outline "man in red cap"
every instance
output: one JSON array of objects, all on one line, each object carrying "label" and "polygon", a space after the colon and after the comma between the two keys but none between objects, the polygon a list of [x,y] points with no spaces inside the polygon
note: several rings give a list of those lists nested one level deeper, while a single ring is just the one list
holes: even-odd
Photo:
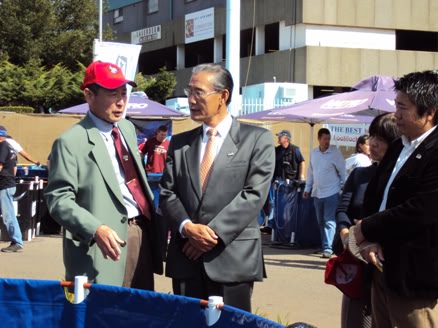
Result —
[{"label": "man in red cap", "polygon": [[48,185],[45,191],[45,196],[51,216],[64,227],[64,260],[67,280],[73,280],[76,275],[87,275],[90,282],[152,290],[154,289],[153,272],[162,274],[162,261],[157,231],[158,225],[155,215],[153,194],[147,182],[137,146],[134,126],[123,117],[127,101],[127,84],[135,86],[134,82],[126,79],[120,68],[115,64],[97,61],[87,67],[81,88],[89,107],[89,111],[83,120],[64,133],[54,142],[50,156],[50,166]]}]

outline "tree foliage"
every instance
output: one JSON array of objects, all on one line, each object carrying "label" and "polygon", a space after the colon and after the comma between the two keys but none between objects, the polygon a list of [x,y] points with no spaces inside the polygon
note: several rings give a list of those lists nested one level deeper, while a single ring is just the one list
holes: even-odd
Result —
[{"label": "tree foliage", "polygon": [[[93,42],[98,33],[98,0],[0,0],[0,106],[27,106],[35,108],[39,112],[47,112],[49,108],[55,111],[83,102],[83,95],[79,88],[86,66],[91,62]],[[176,83],[176,77],[164,68],[156,76],[146,77],[140,74],[137,77],[139,86],[137,90],[145,91],[151,99],[162,103],[173,93]],[[111,28],[105,28],[103,38],[107,41],[113,40]],[[104,0],[104,10],[108,8],[108,0]]]},{"label": "tree foliage", "polygon": [[[6,53],[11,63],[22,66],[31,61],[39,63],[48,68],[58,64],[74,71],[78,70],[78,61],[86,66],[92,59],[92,50],[93,40],[97,37],[98,29],[98,9],[97,0],[2,0],[0,7],[0,53]],[[106,37],[111,37],[111,33],[107,33]]]},{"label": "tree foliage", "polygon": [[34,108],[38,112],[43,112],[49,109],[58,110],[79,103],[83,101],[82,93],[79,88],[82,80],[85,67],[79,63],[81,70],[77,72],[72,72],[61,65],[56,65],[48,70],[35,62],[31,62],[27,65],[23,67],[15,65],[7,61],[0,62],[0,106],[29,106]]},{"label": "tree foliage", "polygon": [[170,97],[173,93],[175,89],[177,83],[175,74],[171,73],[172,72],[167,71],[166,66],[160,69],[159,73],[154,76],[147,78],[149,79],[149,83],[144,90],[150,99],[165,104],[166,99]]}]

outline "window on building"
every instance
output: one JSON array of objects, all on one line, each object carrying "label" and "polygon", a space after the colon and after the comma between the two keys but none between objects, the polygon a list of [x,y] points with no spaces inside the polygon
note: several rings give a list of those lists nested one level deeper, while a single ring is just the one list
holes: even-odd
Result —
[{"label": "window on building", "polygon": [[401,30],[396,30],[396,50],[402,50],[423,51],[438,52],[438,33],[436,32],[415,31]]},{"label": "window on building", "polygon": [[148,14],[158,12],[159,9],[158,0],[148,0],[147,5],[147,12]]},{"label": "window on building", "polygon": [[213,62],[214,58],[214,39],[209,39],[191,43],[185,45],[185,67],[193,67],[199,64],[208,63]]},{"label": "window on building", "polygon": [[313,86],[313,95],[314,99],[318,98],[332,95],[350,91],[351,89],[350,87],[346,87],[326,86]]},{"label": "window on building", "polygon": [[255,29],[250,29],[242,30],[241,33],[240,40],[241,38],[240,47],[240,57],[242,58],[252,56],[256,55],[255,54]]},{"label": "window on building", "polygon": [[114,17],[113,15],[114,20],[114,24],[118,24],[122,22],[123,22],[123,8],[118,8],[120,9],[115,9],[114,12]]},{"label": "window on building", "polygon": [[173,47],[163,48],[158,50],[141,53],[139,57],[138,67],[140,72],[147,75],[157,74],[161,68],[166,67],[167,70],[171,71],[176,69],[176,52],[177,54],[176,46],[171,46]]},{"label": "window on building", "polygon": [[275,23],[271,24],[265,25],[265,53],[267,53],[274,52],[279,50],[279,23]]}]

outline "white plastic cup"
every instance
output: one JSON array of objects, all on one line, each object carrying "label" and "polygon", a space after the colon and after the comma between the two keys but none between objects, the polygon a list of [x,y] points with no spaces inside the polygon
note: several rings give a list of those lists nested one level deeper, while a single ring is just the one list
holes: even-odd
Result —
[{"label": "white plastic cup", "polygon": [[207,309],[205,310],[206,320],[207,325],[210,326],[214,325],[219,319],[221,314],[221,310],[217,308],[217,306],[223,304],[223,297],[219,296],[209,296]]}]

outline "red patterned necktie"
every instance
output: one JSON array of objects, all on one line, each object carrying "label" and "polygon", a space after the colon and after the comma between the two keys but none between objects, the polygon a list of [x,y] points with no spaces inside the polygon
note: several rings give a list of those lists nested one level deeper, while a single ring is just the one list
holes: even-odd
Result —
[{"label": "red patterned necktie", "polygon": [[127,186],[138,206],[141,213],[145,216],[150,219],[151,217],[150,207],[148,202],[142,189],[138,175],[137,169],[135,167],[134,160],[131,154],[124,146],[122,142],[118,128],[113,125],[112,134],[116,151],[117,157],[122,167],[125,174],[125,182]]},{"label": "red patterned necktie", "polygon": [[217,133],[217,129],[211,128],[206,132],[209,137],[206,147],[205,151],[200,167],[200,176],[201,182],[202,192],[205,192],[206,187],[208,183],[216,153]]}]

